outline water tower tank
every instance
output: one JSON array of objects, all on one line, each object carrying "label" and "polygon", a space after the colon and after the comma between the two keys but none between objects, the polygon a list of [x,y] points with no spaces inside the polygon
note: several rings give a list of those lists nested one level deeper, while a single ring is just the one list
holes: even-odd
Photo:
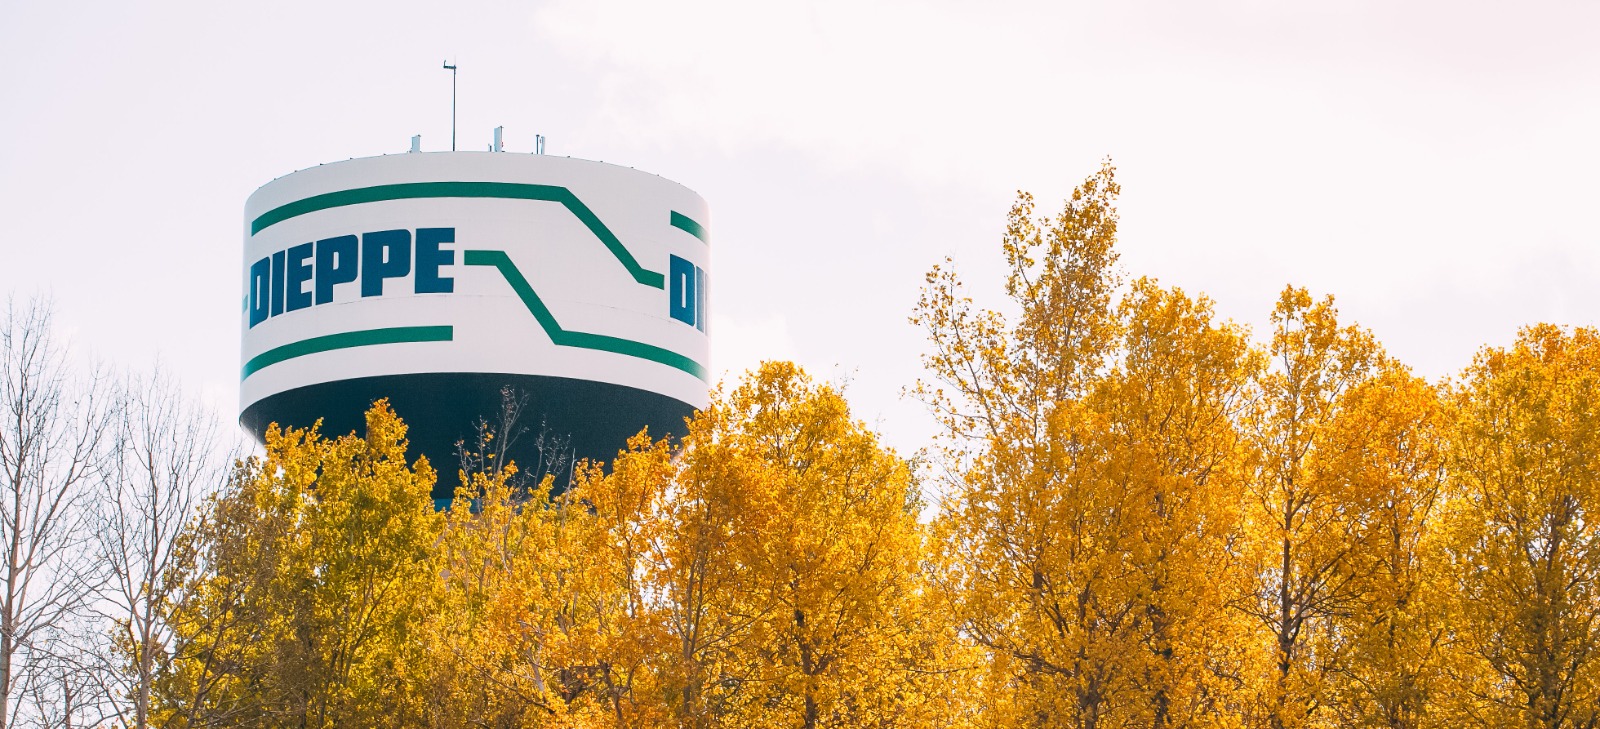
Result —
[{"label": "water tower tank", "polygon": [[426,454],[442,474],[434,497],[447,499],[455,484],[456,442],[473,437],[477,420],[498,415],[503,387],[529,397],[523,424],[569,437],[576,456],[609,461],[630,436],[646,426],[653,435],[684,432],[684,418],[707,403],[707,331],[708,210],[703,198],[680,184],[630,168],[562,157],[485,152],[395,154],[323,165],[275,179],[249,197],[245,214],[240,423],[260,439],[270,423],[304,427],[322,418],[324,434],[360,431],[370,403],[385,396],[410,427],[411,454]]}]

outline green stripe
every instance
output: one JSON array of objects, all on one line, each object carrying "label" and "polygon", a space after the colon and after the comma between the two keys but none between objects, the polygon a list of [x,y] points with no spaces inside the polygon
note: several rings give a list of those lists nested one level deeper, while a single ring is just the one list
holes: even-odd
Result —
[{"label": "green stripe", "polygon": [[638,283],[658,289],[665,288],[665,275],[643,268],[628,250],[594,213],[567,188],[558,186],[499,182],[421,182],[384,185],[339,191],[314,196],[280,206],[258,216],[251,224],[252,235],[279,222],[305,214],[337,207],[392,200],[435,198],[483,198],[531,200],[561,203],[598,238],[622,264]]},{"label": "green stripe", "polygon": [[676,211],[672,211],[670,217],[670,224],[674,227],[678,228],[687,232],[709,245],[709,234],[700,224],[686,216]]},{"label": "green stripe", "polygon": [[347,348],[399,343],[452,341],[454,329],[450,326],[413,326],[354,331],[310,338],[273,348],[251,359],[244,365],[241,380],[268,366],[294,358],[311,354]]},{"label": "green stripe", "polygon": [[491,266],[498,269],[554,344],[561,346],[590,349],[615,353],[656,362],[684,371],[703,381],[707,379],[704,367],[688,357],[666,349],[630,340],[596,334],[564,330],[505,252],[489,250],[470,250],[463,253],[463,264],[470,266]]}]

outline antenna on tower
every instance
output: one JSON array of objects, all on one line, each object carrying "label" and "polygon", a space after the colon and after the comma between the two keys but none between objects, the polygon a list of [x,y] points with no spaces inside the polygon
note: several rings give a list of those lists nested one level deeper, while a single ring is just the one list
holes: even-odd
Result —
[{"label": "antenna on tower", "polygon": [[452,125],[452,143],[451,147],[452,151],[456,151],[456,109],[457,87],[457,66],[450,63],[446,60],[443,64],[443,69],[452,71],[452,107],[451,111]]}]

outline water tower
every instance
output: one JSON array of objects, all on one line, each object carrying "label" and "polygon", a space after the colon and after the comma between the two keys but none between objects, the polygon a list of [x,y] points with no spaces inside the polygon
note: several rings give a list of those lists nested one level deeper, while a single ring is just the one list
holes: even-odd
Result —
[{"label": "water tower", "polygon": [[250,195],[245,214],[240,423],[260,439],[270,423],[304,427],[321,417],[325,434],[360,431],[370,403],[385,396],[410,427],[411,455],[426,454],[442,474],[434,498],[448,499],[455,484],[456,442],[473,438],[477,420],[497,416],[504,387],[530,399],[524,423],[569,438],[575,456],[609,461],[636,431],[683,434],[685,417],[708,402],[707,333],[708,210],[704,199],[684,186],[631,168],[571,158],[498,152],[441,152],[388,155],[327,164],[278,178]]}]

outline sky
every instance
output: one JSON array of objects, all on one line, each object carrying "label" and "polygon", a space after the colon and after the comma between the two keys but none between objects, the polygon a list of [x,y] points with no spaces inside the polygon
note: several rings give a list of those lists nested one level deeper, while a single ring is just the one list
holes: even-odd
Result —
[{"label": "sky", "polygon": [[1119,247],[1125,272],[1212,297],[1219,313],[1264,334],[1276,295],[1289,283],[1334,296],[1344,318],[1371,329],[1392,354],[1434,380],[1461,371],[1481,346],[1509,344],[1523,324],[1595,325],[1600,300],[1600,50],[1600,6],[1593,3],[1363,2],[813,2],[554,0],[543,2],[0,2],[0,294],[51,296],[61,331],[80,355],[125,368],[161,365],[225,414],[236,411],[243,202],[256,187],[298,169],[347,158],[404,152],[416,133],[427,151],[450,147],[450,60],[459,65],[459,147],[483,150],[502,124],[508,150],[527,153],[542,133],[547,152],[632,166],[685,184],[709,201],[713,234],[712,369],[735,376],[763,359],[791,359],[846,389],[855,412],[906,453],[926,445],[935,427],[922,406],[901,393],[922,375],[923,334],[907,322],[927,269],[950,256],[982,305],[1002,308],[1000,239],[1007,210],[1021,189],[1050,212],[1109,156],[1123,187]]}]

